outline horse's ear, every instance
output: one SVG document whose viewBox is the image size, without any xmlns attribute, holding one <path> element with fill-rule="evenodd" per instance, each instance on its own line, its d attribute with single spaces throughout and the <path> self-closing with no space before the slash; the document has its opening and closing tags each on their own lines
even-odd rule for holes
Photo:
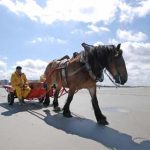
<svg viewBox="0 0 150 150">
<path fill-rule="evenodd" d="M 120 50 L 121 44 L 120 42 L 117 46 L 117 50 Z"/>
<path fill-rule="evenodd" d="M 93 49 L 94 47 L 94 46 L 86 44 L 87 43 L 85 43 L 80 44 L 84 47 L 85 51 L 89 51 Z"/>
<path fill-rule="evenodd" d="M 122 50 L 120 49 L 121 45 L 122 44 L 118 44 L 116 48 L 117 50 L 115 56 L 115 57 L 119 57 L 117 56 L 122 55 Z"/>
<path fill-rule="evenodd" d="M 83 42 L 81 45 L 84 47 L 84 45 L 85 45 L 87 44 Z"/>
</svg>

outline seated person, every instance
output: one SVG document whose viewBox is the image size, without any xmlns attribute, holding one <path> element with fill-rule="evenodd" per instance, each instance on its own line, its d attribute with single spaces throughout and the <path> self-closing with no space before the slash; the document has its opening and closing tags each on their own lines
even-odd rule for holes
<svg viewBox="0 0 150 150">
<path fill-rule="evenodd" d="M 17 91 L 16 92 L 17 98 L 18 96 L 19 101 L 21 104 L 24 103 L 24 98 L 26 98 L 30 91 L 31 90 L 28 84 L 28 82 L 25 74 L 23 73 L 22 72 L 22 68 L 21 66 L 17 66 L 16 69 L 16 70 L 11 76 L 11 84 L 13 88 L 13 90 Z"/>
</svg>

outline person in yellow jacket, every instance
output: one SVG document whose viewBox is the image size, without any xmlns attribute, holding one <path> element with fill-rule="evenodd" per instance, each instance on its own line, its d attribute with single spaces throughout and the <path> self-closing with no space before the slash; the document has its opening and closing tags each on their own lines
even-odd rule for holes
<svg viewBox="0 0 150 150">
<path fill-rule="evenodd" d="M 11 76 L 11 84 L 13 88 L 16 92 L 16 94 L 18 98 L 20 103 L 25 103 L 24 100 L 24 98 L 26 98 L 30 91 L 31 90 L 28 84 L 28 81 L 25 74 L 23 73 L 22 72 L 22 68 L 21 66 L 17 66 L 16 69 L 16 70 Z"/>
</svg>

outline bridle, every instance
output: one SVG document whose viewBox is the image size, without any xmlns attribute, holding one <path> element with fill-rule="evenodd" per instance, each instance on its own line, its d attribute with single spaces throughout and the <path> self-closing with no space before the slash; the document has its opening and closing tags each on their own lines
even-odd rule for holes
<svg viewBox="0 0 150 150">
<path fill-rule="evenodd" d="M 101 82 L 104 80 L 103 70 L 104 72 L 109 79 L 115 86 L 116 88 L 119 87 L 119 84 L 117 84 L 109 73 L 107 73 L 106 68 L 100 64 L 100 68 L 101 76 L 99 77 L 96 76 L 92 71 L 90 64 L 88 63 L 88 59 L 85 53 L 85 51 L 82 51 L 81 54 L 80 62 L 84 63 L 86 67 L 86 69 L 89 73 L 89 74 L 93 80 L 95 80 L 97 83 L 98 81 Z M 91 46 L 93 45 L 87 45 L 93 49 L 94 48 L 96 47 Z M 119 53 L 117 53 L 116 52 L 115 57 L 118 57 Z"/>
<path fill-rule="evenodd" d="M 117 89 L 120 85 L 115 82 L 109 73 L 108 74 L 106 69 L 105 67 L 104 72 L 106 75 L 115 86 Z"/>
</svg>

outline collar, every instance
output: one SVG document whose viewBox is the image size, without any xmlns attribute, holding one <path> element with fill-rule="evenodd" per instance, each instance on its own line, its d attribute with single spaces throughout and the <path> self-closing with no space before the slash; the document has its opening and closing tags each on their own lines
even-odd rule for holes
<svg viewBox="0 0 150 150">
<path fill-rule="evenodd" d="M 92 71 L 91 67 L 88 62 L 88 58 L 85 53 L 85 51 L 82 51 L 81 53 L 80 62 L 85 64 L 85 67 L 89 74 L 92 79 L 97 82 L 98 81 L 102 82 L 104 79 L 103 69 L 102 66 L 100 70 L 101 74 L 101 77 L 97 77 Z"/>
</svg>

